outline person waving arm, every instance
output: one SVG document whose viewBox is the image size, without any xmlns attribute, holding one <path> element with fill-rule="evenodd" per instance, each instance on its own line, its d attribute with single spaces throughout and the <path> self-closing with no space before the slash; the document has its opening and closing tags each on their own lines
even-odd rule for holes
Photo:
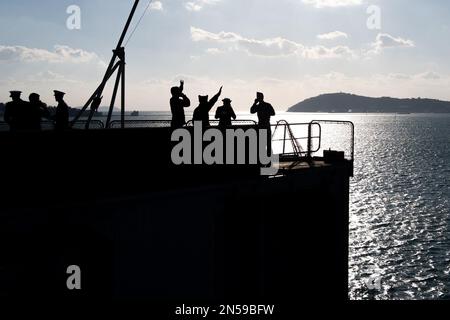
<svg viewBox="0 0 450 320">
<path fill-rule="evenodd" d="M 211 99 L 209 102 L 208 106 L 209 108 L 208 112 L 212 109 L 217 102 L 222 93 L 223 87 L 224 86 L 222 86 L 217 94 L 212 98 Z"/>
</svg>

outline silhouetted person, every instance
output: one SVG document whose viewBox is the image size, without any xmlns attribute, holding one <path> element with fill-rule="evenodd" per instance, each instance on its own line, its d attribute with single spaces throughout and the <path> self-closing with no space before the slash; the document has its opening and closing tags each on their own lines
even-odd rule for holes
<svg viewBox="0 0 450 320">
<path fill-rule="evenodd" d="M 69 108 L 67 104 L 65 103 L 64 99 L 65 93 L 60 91 L 55 90 L 54 93 L 55 99 L 58 103 L 58 105 L 56 109 L 55 120 L 55 130 L 58 131 L 64 131 L 68 129 L 69 129 Z"/>
<path fill-rule="evenodd" d="M 199 106 L 195 109 L 193 117 L 193 121 L 201 121 L 203 125 L 203 127 L 208 127 L 210 126 L 209 117 L 209 113 L 216 103 L 221 95 L 223 87 L 221 87 L 218 93 L 210 100 L 208 100 L 208 96 L 199 96 Z"/>
<path fill-rule="evenodd" d="M 215 118 L 220 120 L 219 121 L 219 127 L 228 127 L 232 125 L 232 119 L 236 121 L 236 115 L 231 105 L 232 100 L 228 98 L 226 98 L 222 100 L 223 102 L 223 106 L 219 107 L 216 112 Z"/>
<path fill-rule="evenodd" d="M 171 126 L 175 129 L 180 128 L 184 126 L 186 122 L 184 109 L 190 107 L 191 103 L 189 98 L 183 93 L 184 87 L 184 81 L 180 81 L 180 87 L 175 87 L 171 88 L 172 97 L 170 100 L 170 104 L 172 115 L 172 121 Z"/>
<path fill-rule="evenodd" d="M 48 109 L 46 104 L 41 101 L 40 98 L 39 94 L 35 93 L 31 93 L 29 97 L 29 103 L 31 110 L 30 109 L 31 116 L 30 121 L 30 125 L 34 131 L 35 130 L 40 131 L 41 129 L 41 122 L 42 118 L 51 119 L 50 113 Z"/>
<path fill-rule="evenodd" d="M 258 116 L 259 122 L 259 126 L 263 128 L 270 128 L 271 123 L 270 122 L 271 117 L 275 115 L 275 111 L 271 104 L 268 103 L 264 101 L 264 94 L 259 92 L 258 91 L 257 96 L 257 97 L 252 107 L 251 108 L 251 113 L 253 114 L 257 114 Z"/>
<path fill-rule="evenodd" d="M 257 92 L 257 97 L 251 109 L 251 114 L 258 114 L 259 123 L 258 125 L 260 129 L 267 129 L 267 150 L 271 152 L 272 138 L 271 123 L 270 121 L 272 116 L 275 116 L 275 111 L 271 104 L 264 101 L 264 93 Z"/>
<path fill-rule="evenodd" d="M 99 97 L 97 95 L 93 100 L 91 105 L 91 109 L 95 115 L 98 111 L 102 102 L 103 96 Z"/>
<path fill-rule="evenodd" d="M 29 104 L 21 99 L 21 91 L 11 91 L 10 96 L 12 100 L 5 105 L 4 117 L 4 121 L 10 126 L 10 130 L 14 132 L 19 131 L 26 131 L 30 129 L 29 127 L 28 118 L 30 109 Z"/>
</svg>

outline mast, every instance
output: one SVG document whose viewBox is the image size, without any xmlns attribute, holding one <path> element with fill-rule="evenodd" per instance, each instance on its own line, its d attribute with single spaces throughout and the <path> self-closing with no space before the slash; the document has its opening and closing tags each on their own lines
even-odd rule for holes
<svg viewBox="0 0 450 320">
<path fill-rule="evenodd" d="M 75 123 L 87 109 L 91 105 L 91 109 L 88 120 L 86 124 L 86 129 L 89 129 L 90 123 L 101 102 L 104 89 L 109 80 L 118 69 L 116 80 L 112 97 L 106 125 L 108 128 L 114 108 L 115 101 L 119 87 L 118 83 L 121 83 L 120 90 L 121 88 L 121 127 L 124 128 L 125 114 L 125 48 L 122 46 L 140 1 L 141 0 L 135 0 L 135 1 L 127 20 L 115 50 L 113 50 L 113 55 L 101 83 L 100 84 L 75 118 L 71 121 L 72 127 Z"/>
</svg>

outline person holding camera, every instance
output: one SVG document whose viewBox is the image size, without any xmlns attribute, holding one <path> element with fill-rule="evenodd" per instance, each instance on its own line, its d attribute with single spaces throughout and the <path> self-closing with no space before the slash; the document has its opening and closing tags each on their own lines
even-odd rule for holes
<svg viewBox="0 0 450 320">
<path fill-rule="evenodd" d="M 260 130 L 267 130 L 267 150 L 271 153 L 272 140 L 271 121 L 271 117 L 276 115 L 275 111 L 272 105 L 264 101 L 264 94 L 258 91 L 257 97 L 251 109 L 251 114 L 257 114 L 259 121 L 259 126 L 258 124 Z"/>
<path fill-rule="evenodd" d="M 172 97 L 170 100 L 170 104 L 172 115 L 172 120 L 171 125 L 173 129 L 181 128 L 186 124 L 185 113 L 184 109 L 190 107 L 191 103 L 189 98 L 183 93 L 184 89 L 184 82 L 182 79 L 180 82 L 180 87 L 172 87 L 171 90 Z"/>
</svg>

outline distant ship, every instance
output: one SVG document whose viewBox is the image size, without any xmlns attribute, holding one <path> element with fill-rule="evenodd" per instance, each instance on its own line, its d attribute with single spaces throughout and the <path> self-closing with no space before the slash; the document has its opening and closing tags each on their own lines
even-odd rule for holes
<svg viewBox="0 0 450 320">
<path fill-rule="evenodd" d="M 133 111 L 131 114 L 132 117 L 138 117 L 140 115 L 139 111 Z"/>
</svg>

